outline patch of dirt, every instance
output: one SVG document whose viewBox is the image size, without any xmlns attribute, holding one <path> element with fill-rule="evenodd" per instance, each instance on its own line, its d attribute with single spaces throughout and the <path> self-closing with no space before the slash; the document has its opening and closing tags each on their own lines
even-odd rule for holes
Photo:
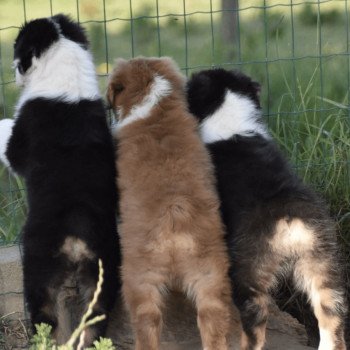
<svg viewBox="0 0 350 350">
<path fill-rule="evenodd" d="M 6 350 L 15 350 L 26 349 L 28 348 L 29 340 L 30 335 L 28 333 L 29 325 L 29 321 L 22 320 L 18 319 L 14 319 L 9 316 L 0 317 L 0 348 Z"/>
<path fill-rule="evenodd" d="M 166 302 L 167 307 L 164 313 L 164 325 L 162 333 L 162 339 L 161 350 L 202 350 L 201 342 L 196 320 L 196 312 L 192 304 L 179 293 L 173 293 Z M 298 321 L 285 312 L 281 312 L 275 304 L 271 304 L 269 318 L 267 329 L 267 342 L 266 349 L 271 350 L 313 350 L 306 345 L 308 341 L 305 329 Z M 118 350 L 134 350 L 133 335 L 129 319 L 124 307 L 120 301 L 116 306 L 112 316 L 108 331 L 107 336 L 111 338 L 117 346 Z M 232 336 L 230 350 L 239 350 L 240 334 L 240 325 L 238 313 L 234 308 L 233 312 L 232 327 L 231 332 Z"/>
<path fill-rule="evenodd" d="M 196 320 L 196 312 L 191 302 L 185 299 L 181 293 L 173 293 L 169 298 L 166 304 L 167 306 L 164 312 L 164 325 L 162 335 L 162 342 L 160 350 L 202 350 L 201 342 Z M 313 348 L 307 347 L 307 337 L 305 329 L 298 321 L 285 312 L 281 312 L 276 305 L 272 304 L 270 307 L 269 321 L 267 327 L 267 341 L 266 348 L 269 350 L 312 350 Z M 28 334 L 29 322 L 17 319 L 14 320 L 13 317 L 0 317 L 0 350 L 21 350 L 28 349 L 30 335 Z M 118 350 L 134 350 L 134 344 L 133 335 L 128 315 L 123 304 L 119 301 L 116 305 L 111 317 L 111 321 L 106 335 L 112 339 Z M 231 350 L 239 350 L 240 323 L 237 311 L 233 309 Z"/>
</svg>

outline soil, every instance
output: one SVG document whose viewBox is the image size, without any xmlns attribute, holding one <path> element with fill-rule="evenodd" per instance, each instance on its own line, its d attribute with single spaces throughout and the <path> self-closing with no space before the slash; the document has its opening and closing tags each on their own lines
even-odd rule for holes
<svg viewBox="0 0 350 350">
<path fill-rule="evenodd" d="M 164 313 L 164 325 L 162 336 L 161 350 L 202 350 L 199 332 L 196 323 L 196 313 L 192 304 L 184 298 L 182 294 L 176 293 L 172 293 L 167 302 L 167 307 Z M 275 304 L 271 304 L 268 324 L 267 329 L 267 342 L 265 348 L 267 350 L 311 350 L 315 348 L 307 347 L 308 340 L 305 328 L 295 319 L 285 312 L 281 312 Z M 0 320 L 0 349 L 9 350 L 13 350 L 28 349 L 28 340 L 30 336 L 28 334 L 29 322 L 21 320 L 2 317 Z M 134 349 L 134 345 L 132 331 L 127 313 L 122 303 L 118 301 L 112 314 L 110 325 L 107 334 L 114 342 L 118 350 L 129 350 Z M 231 350 L 239 350 L 239 343 L 240 325 L 237 311 L 233 309 Z"/>
<path fill-rule="evenodd" d="M 162 341 L 161 350 L 202 350 L 199 333 L 196 323 L 196 313 L 192 304 L 188 301 L 180 293 L 173 293 L 167 302 L 167 308 L 164 314 L 164 326 L 162 334 Z M 267 329 L 267 342 L 265 348 L 267 350 L 308 350 L 315 349 L 307 346 L 308 338 L 304 327 L 295 319 L 285 312 L 281 312 L 275 304 L 271 304 L 268 324 Z M 127 313 L 121 303 L 117 303 L 110 325 L 107 336 L 111 337 L 117 346 L 117 350 L 130 350 L 134 347 L 132 332 Z M 240 324 L 237 310 L 233 309 L 231 350 L 239 350 L 239 345 Z"/>
<path fill-rule="evenodd" d="M 1 317 L 0 320 L 0 349 L 9 350 L 14 350 L 27 349 L 30 336 L 28 333 L 29 325 L 29 321 L 17 319 L 11 319 L 10 314 L 9 316 Z"/>
</svg>

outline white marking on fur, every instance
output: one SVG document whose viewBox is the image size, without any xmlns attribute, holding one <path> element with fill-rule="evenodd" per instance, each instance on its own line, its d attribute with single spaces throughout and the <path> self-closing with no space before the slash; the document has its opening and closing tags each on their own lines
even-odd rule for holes
<svg viewBox="0 0 350 350">
<path fill-rule="evenodd" d="M 224 101 L 221 107 L 212 114 L 204 119 L 200 126 L 200 132 L 202 140 L 206 143 L 211 143 L 222 140 L 226 140 L 235 135 L 252 136 L 255 134 L 259 134 L 266 138 L 270 138 L 267 130 L 264 124 L 260 123 L 258 119 L 262 113 L 249 98 L 239 94 L 234 93 L 229 90 L 226 93 Z"/>
<path fill-rule="evenodd" d="M 320 341 L 319 345 L 318 350 L 330 350 L 335 349 L 335 346 L 332 335 L 329 330 L 324 329 L 322 328 L 319 329 L 320 337 Z"/>
<path fill-rule="evenodd" d="M 285 256 L 295 253 L 299 254 L 299 253 L 312 250 L 314 246 L 314 231 L 306 227 L 302 220 L 298 219 L 294 219 L 290 222 L 286 219 L 282 219 L 277 222 L 276 227 L 276 232 L 271 241 L 269 242 L 273 250 L 277 252 L 281 253 Z"/>
<path fill-rule="evenodd" d="M 162 98 L 168 96 L 172 90 L 170 82 L 163 77 L 158 75 L 155 75 L 149 94 L 145 96 L 142 102 L 138 105 L 132 107 L 129 113 L 123 120 L 119 121 L 115 124 L 114 131 L 117 132 L 123 127 L 138 120 L 146 118 L 150 115 L 151 110 L 159 103 Z M 122 111 L 121 107 L 116 107 L 118 108 Z"/>
<path fill-rule="evenodd" d="M 6 153 L 8 145 L 9 140 L 12 134 L 12 130 L 14 125 L 14 120 L 12 119 L 2 119 L 4 120 L 0 120 L 0 159 L 3 163 L 5 166 L 9 167 L 10 165 L 8 160 L 6 156 Z"/>
<path fill-rule="evenodd" d="M 93 259 L 95 255 L 94 254 L 88 247 L 86 243 L 82 240 L 81 239 L 70 236 L 65 239 L 65 240 L 60 250 L 63 254 L 67 255 L 69 259 L 73 262 L 78 262 L 84 259 Z"/>
<path fill-rule="evenodd" d="M 40 97 L 51 99 L 58 99 L 62 101 L 74 103 L 83 99 L 94 100 L 100 98 L 96 74 L 91 54 L 77 43 L 62 37 L 38 58 L 33 57 L 32 61 L 32 65 L 24 75 L 20 75 L 16 68 L 16 81 L 25 86 L 16 107 L 16 114 L 25 102 L 32 99 Z"/>
</svg>

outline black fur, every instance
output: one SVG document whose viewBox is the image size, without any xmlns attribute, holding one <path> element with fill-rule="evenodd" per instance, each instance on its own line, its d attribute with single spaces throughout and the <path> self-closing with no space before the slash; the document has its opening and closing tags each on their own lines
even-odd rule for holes
<svg viewBox="0 0 350 350">
<path fill-rule="evenodd" d="M 59 36 L 62 35 L 68 39 L 76 42 L 86 49 L 88 48 L 88 41 L 83 28 L 66 16 L 61 14 L 59 14 L 49 18 L 42 18 L 34 20 L 24 24 L 17 37 L 14 44 L 14 59 L 19 59 L 18 67 L 21 74 L 25 73 L 31 66 L 33 57 L 39 58 L 51 45 L 59 40 Z"/>
<path fill-rule="evenodd" d="M 192 79 L 188 83 L 187 89 L 190 112 L 196 116 L 201 121 L 220 107 L 224 101 L 226 90 L 229 89 L 243 95 L 247 95 L 255 104 L 260 109 L 259 93 L 260 91 L 260 85 L 256 82 L 252 81 L 249 77 L 237 71 L 234 72 L 234 80 L 232 77 L 225 69 L 216 69 L 214 70 L 207 70 L 193 75 Z"/>
<path fill-rule="evenodd" d="M 258 342 L 256 330 L 265 326 L 267 317 L 267 296 L 282 274 L 288 271 L 295 272 L 295 268 L 308 261 L 311 269 L 318 279 L 318 266 L 327 266 L 326 276 L 321 276 L 326 281 L 320 290 L 324 291 L 328 288 L 339 293 L 339 299 L 333 301 L 324 316 L 330 313 L 341 321 L 339 339 L 343 337 L 343 319 L 347 308 L 343 298 L 344 290 L 338 249 L 336 241 L 334 225 L 322 200 L 301 181 L 294 173 L 273 140 L 258 134 L 250 136 L 234 135 L 229 139 L 206 144 L 216 168 L 217 186 L 221 201 L 222 217 L 227 229 L 227 241 L 232 264 L 230 275 L 233 286 L 233 298 L 241 313 L 243 328 L 250 343 L 245 349 L 254 349 Z M 188 83 L 188 99 L 190 111 L 202 122 L 222 105 L 227 90 L 248 97 L 260 110 L 259 97 L 259 85 L 240 73 L 218 69 L 205 71 L 195 74 Z M 280 255 L 273 250 L 269 243 L 276 233 L 276 225 L 282 218 L 289 224 L 295 219 L 301 220 L 314 234 L 314 244 L 311 251 L 300 254 L 297 246 L 295 251 Z"/>
<path fill-rule="evenodd" d="M 98 259 L 102 259 L 104 271 L 104 281 L 94 314 L 108 314 L 120 289 L 118 270 L 120 263 L 119 242 L 116 226 L 116 205 L 117 201 L 114 147 L 107 123 L 104 106 L 101 99 L 66 102 L 61 100 L 37 97 L 28 100 L 20 107 L 6 152 L 11 168 L 25 179 L 29 211 L 23 231 L 24 259 L 24 286 L 25 296 L 33 324 L 44 322 L 51 324 L 55 337 L 62 326 L 59 321 L 60 298 L 64 298 L 63 306 L 68 314 L 73 314 L 72 324 L 67 326 L 73 330 L 91 300 L 98 279 Z M 27 54 L 25 47 L 34 47 L 40 53 L 56 40 L 55 31 L 50 20 L 40 19 L 31 22 L 23 27 L 16 41 L 16 55 L 22 60 Z M 61 250 L 68 237 L 81 240 L 88 250 L 76 260 Z M 71 32 L 76 27 L 81 36 L 84 32 L 78 25 L 61 16 L 55 16 L 64 27 L 68 22 Z M 93 336 L 103 335 L 107 320 L 96 325 Z M 38 39 L 38 33 L 44 30 L 51 35 Z M 85 36 L 80 42 L 88 43 Z"/>
<path fill-rule="evenodd" d="M 60 33 L 65 37 L 70 40 L 76 42 L 82 46 L 83 48 L 88 49 L 89 43 L 86 36 L 84 28 L 83 28 L 76 23 L 68 17 L 67 16 L 62 14 L 59 14 L 52 17 L 52 20 L 58 24 L 60 29 Z"/>
</svg>

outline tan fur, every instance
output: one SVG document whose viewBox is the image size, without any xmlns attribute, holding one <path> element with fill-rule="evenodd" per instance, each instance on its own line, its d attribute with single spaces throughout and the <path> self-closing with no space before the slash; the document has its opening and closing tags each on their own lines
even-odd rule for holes
<svg viewBox="0 0 350 350">
<path fill-rule="evenodd" d="M 68 259 L 72 262 L 75 263 L 80 261 L 84 259 L 92 259 L 95 257 L 93 251 L 89 250 L 86 243 L 80 239 L 75 237 L 69 236 L 65 239 L 65 240 L 60 250 L 61 253 L 67 255 Z"/>
<path fill-rule="evenodd" d="M 276 227 L 276 233 L 270 243 L 271 246 L 274 251 L 282 253 L 284 256 L 288 256 L 292 251 L 298 253 L 302 251 L 312 250 L 314 247 L 314 243 L 315 235 L 313 231 L 307 227 L 305 225 L 303 221 L 299 219 L 293 219 L 291 222 L 286 219 L 282 219 L 277 222 Z"/>
<path fill-rule="evenodd" d="M 244 350 L 249 349 L 249 339 L 245 332 L 243 331 L 242 330 L 240 344 L 240 349 Z"/>
<path fill-rule="evenodd" d="M 73 287 L 71 287 L 71 281 L 68 280 L 63 283 L 63 285 L 58 288 L 53 288 L 49 287 L 47 288 L 49 300 L 42 309 L 43 313 L 57 319 L 57 326 L 52 337 L 56 340 L 57 344 L 64 344 L 69 338 L 72 331 L 71 317 L 70 312 L 67 307 L 67 304 L 71 298 L 76 296 L 76 289 Z"/>
<path fill-rule="evenodd" d="M 56 331 L 55 338 L 58 344 L 63 344 L 69 340 L 72 329 L 71 314 L 69 309 L 67 307 L 70 297 L 70 293 L 68 292 L 63 288 L 61 288 L 57 296 L 55 307 L 55 311 L 57 316 L 58 324 Z"/>
<path fill-rule="evenodd" d="M 117 116 L 122 120 L 127 117 L 134 106 L 141 103 L 146 95 L 152 92 L 152 84 L 155 74 L 171 82 L 171 93 L 160 100 L 147 117 L 124 126 L 117 132 L 118 148 L 117 154 L 118 184 L 120 195 L 121 222 L 120 231 L 123 254 L 122 276 L 124 298 L 129 308 L 136 336 L 136 349 L 158 349 L 162 322 L 162 311 L 164 295 L 167 289 L 179 284 L 185 293 L 194 300 L 198 313 L 198 320 L 203 346 L 207 350 L 227 349 L 227 338 L 230 325 L 230 287 L 228 276 L 229 263 L 223 236 L 224 232 L 218 210 L 219 202 L 215 192 L 213 170 L 208 154 L 197 134 L 197 125 L 194 119 L 186 110 L 184 91 L 184 79 L 170 59 L 138 59 L 119 62 L 110 79 L 108 97 L 114 108 L 122 112 Z"/>
</svg>

